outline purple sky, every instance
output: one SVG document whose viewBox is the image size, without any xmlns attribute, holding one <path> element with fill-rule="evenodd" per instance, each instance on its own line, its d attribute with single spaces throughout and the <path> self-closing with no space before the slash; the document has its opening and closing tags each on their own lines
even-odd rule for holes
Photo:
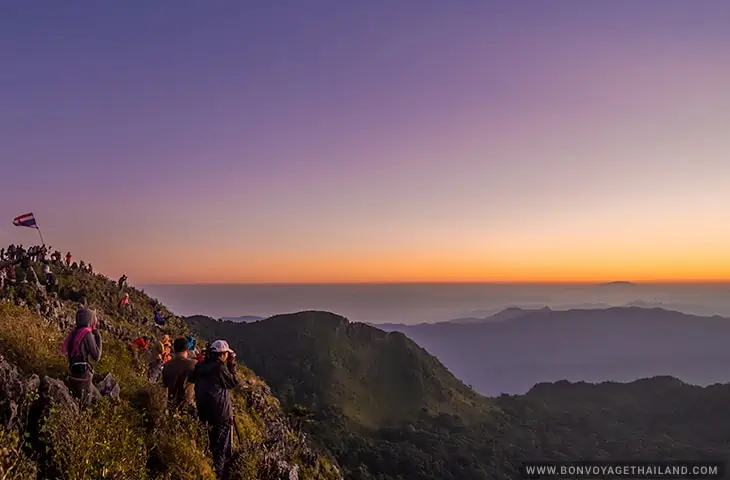
<svg viewBox="0 0 730 480">
<path fill-rule="evenodd" d="M 724 1 L 627 0 L 542 2 L 409 0 L 146 1 L 100 2 L 4 2 L 0 8 L 0 138 L 2 243 L 33 243 L 36 232 L 11 226 L 14 216 L 33 210 L 49 244 L 72 252 L 114 277 L 126 271 L 133 283 L 160 282 L 591 279 L 692 278 L 730 278 L 730 191 L 730 2 Z"/>
</svg>

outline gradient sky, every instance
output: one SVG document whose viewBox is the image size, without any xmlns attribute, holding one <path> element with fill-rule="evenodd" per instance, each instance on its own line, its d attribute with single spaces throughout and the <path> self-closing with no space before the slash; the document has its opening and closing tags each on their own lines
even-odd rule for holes
<svg viewBox="0 0 730 480">
<path fill-rule="evenodd" d="M 48 243 L 92 262 L 97 269 L 116 277 L 125 271 L 132 282 L 532 281 L 685 280 L 730 279 L 730 2 L 670 0 L 558 0 L 542 2 L 414 0 L 136 1 L 103 2 L 67 0 L 0 3 L 0 219 L 0 239 L 3 244 L 36 242 L 36 231 L 11 226 L 12 217 L 33 210 Z"/>
</svg>

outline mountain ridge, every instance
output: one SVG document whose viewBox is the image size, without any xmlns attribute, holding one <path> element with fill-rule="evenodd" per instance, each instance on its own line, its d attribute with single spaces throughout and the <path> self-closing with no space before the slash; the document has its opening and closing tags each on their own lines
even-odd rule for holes
<svg viewBox="0 0 730 480">
<path fill-rule="evenodd" d="M 691 317 L 712 318 L 730 318 L 719 314 L 706 314 L 690 313 L 666 306 L 662 304 L 651 304 L 637 300 L 621 305 L 614 306 L 597 304 L 590 307 L 552 308 L 548 306 L 537 308 L 528 308 L 512 306 L 500 310 L 493 314 L 483 317 L 469 316 L 434 322 L 424 322 L 413 324 L 390 322 L 377 323 L 367 322 L 372 326 L 383 329 L 393 329 L 403 327 L 407 328 L 449 324 L 454 325 L 487 323 L 517 319 L 526 315 L 553 312 L 559 313 L 572 312 L 578 312 L 585 313 L 598 310 L 612 310 L 616 311 L 634 309 L 662 311 L 673 314 L 679 314 Z"/>
<path fill-rule="evenodd" d="M 190 326 L 207 338 L 220 337 L 233 338 L 231 345 L 243 361 L 254 369 L 271 371 L 272 366 L 265 361 L 266 354 L 279 345 L 291 342 L 297 345 L 294 351 L 281 353 L 289 358 L 321 366 L 331 361 L 334 367 L 316 370 L 317 378 L 313 375 L 309 378 L 312 395 L 297 395 L 297 386 L 287 384 L 286 379 L 296 374 L 296 369 L 277 372 L 277 376 L 269 375 L 272 386 L 281 396 L 292 397 L 292 402 L 305 404 L 312 409 L 318 403 L 322 405 L 346 404 L 345 415 L 370 428 L 387 422 L 389 416 L 407 416 L 415 413 L 425 406 L 439 410 L 447 400 L 441 397 L 441 391 L 453 392 L 454 396 L 447 402 L 464 401 L 471 408 L 479 396 L 455 377 L 435 358 L 402 333 L 382 331 L 360 322 L 350 322 L 346 318 L 329 312 L 315 311 L 303 311 L 293 314 L 277 315 L 257 322 L 238 324 L 231 322 L 220 322 L 200 316 L 185 318 Z M 408 367 L 407 374 L 397 378 L 388 377 L 395 370 L 390 368 L 391 355 L 397 355 L 397 360 Z M 378 389 L 377 396 L 349 379 L 353 369 L 371 386 Z M 393 404 L 402 405 L 404 391 L 398 388 L 412 383 L 414 389 L 405 408 L 395 408 Z M 338 385 L 337 393 L 322 389 L 322 385 Z M 266 332 L 272 329 L 278 333 L 275 339 L 268 338 Z M 350 342 L 363 346 L 361 350 L 349 347 Z M 243 332 L 240 341 L 236 340 L 236 331 Z M 418 377 L 419 372 L 423 372 L 425 377 Z"/>
<path fill-rule="evenodd" d="M 387 380 L 381 372 L 368 379 L 369 365 L 384 357 L 389 368 L 427 379 L 428 375 L 413 374 L 414 365 L 396 360 L 384 352 L 381 340 L 390 337 L 405 358 L 414 342 L 403 335 L 388 333 L 328 312 L 310 311 L 272 317 L 252 324 L 236 324 L 200 317 L 193 324 L 208 338 L 225 335 L 241 349 L 242 355 L 260 364 L 253 366 L 273 387 L 285 405 L 305 401 L 302 407 L 313 420 L 306 430 L 336 457 L 348 477 L 357 480 L 437 479 L 442 480 L 519 478 L 518 466 L 524 461 L 581 459 L 650 460 L 726 459 L 729 440 L 730 418 L 724 405 L 730 400 L 730 384 L 695 387 L 669 376 L 654 376 L 630 382 L 535 382 L 524 395 L 475 396 L 477 405 L 484 401 L 489 408 L 455 409 L 437 403 L 436 408 L 394 409 L 385 402 L 383 407 L 400 414 L 383 417 L 380 422 L 365 422 L 341 390 L 331 371 L 341 365 L 347 365 L 347 388 L 358 392 L 366 385 L 378 401 L 395 384 L 405 400 L 412 383 Z M 413 352 L 435 358 L 420 346 Z M 372 384 L 373 377 L 385 383 L 384 389 Z M 300 395 L 290 396 L 288 382 Z M 370 362 L 365 362 L 362 352 L 370 354 Z M 267 351 L 264 356 L 254 352 L 258 349 Z M 244 343 L 257 346 L 250 351 Z"/>
</svg>

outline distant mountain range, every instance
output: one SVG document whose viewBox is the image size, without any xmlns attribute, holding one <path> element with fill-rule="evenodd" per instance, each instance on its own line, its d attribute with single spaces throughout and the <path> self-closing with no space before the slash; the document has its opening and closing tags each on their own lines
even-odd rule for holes
<svg viewBox="0 0 730 480">
<path fill-rule="evenodd" d="M 233 317 L 221 317 L 220 320 L 235 322 L 239 323 L 242 322 L 246 323 L 259 321 L 264 319 L 264 317 L 249 315 Z"/>
<path fill-rule="evenodd" d="M 451 322 L 458 322 L 462 320 L 471 320 L 476 319 L 485 320 L 499 314 L 500 316 L 506 311 L 527 311 L 547 309 L 558 311 L 577 309 L 604 309 L 622 307 L 661 308 L 667 310 L 673 310 L 692 315 L 711 316 L 718 314 L 718 312 L 709 307 L 697 304 L 673 302 L 646 301 L 637 299 L 619 304 L 611 304 L 603 302 L 591 302 L 560 304 L 548 307 L 544 304 L 528 304 L 512 305 L 503 309 L 481 310 L 473 311 L 464 316 L 450 320 L 444 320 Z M 366 322 L 372 325 L 399 325 L 396 323 L 388 323 Z"/>
<path fill-rule="evenodd" d="M 476 317 L 469 317 L 459 318 L 448 321 L 448 323 L 465 324 L 469 324 L 491 322 L 498 322 L 510 320 L 518 317 L 530 311 L 549 311 L 551 308 L 545 307 L 538 309 L 524 309 L 516 307 L 511 307 L 487 317 L 482 318 Z M 389 324 L 391 326 L 390 330 L 398 330 L 398 328 L 391 328 L 399 324 Z M 380 326 L 380 328 L 384 328 L 384 326 Z M 386 324 L 386 329 L 388 324 Z"/>
<path fill-rule="evenodd" d="M 730 380 L 730 319 L 717 316 L 701 317 L 658 308 L 616 307 L 605 309 L 577 309 L 557 311 L 546 308 L 535 310 L 511 308 L 490 317 L 461 319 L 433 324 L 410 325 L 392 324 L 376 325 L 380 329 L 403 332 L 439 359 L 458 377 L 481 393 L 488 395 L 523 393 L 539 382 L 564 380 L 579 381 L 627 381 L 660 375 L 672 375 L 692 384 L 705 385 Z"/>
<path fill-rule="evenodd" d="M 243 315 L 245 316 L 229 317 L 222 317 L 218 319 L 213 319 L 215 320 L 238 323 L 245 323 L 256 322 L 264 319 L 265 317 L 256 316 L 252 315 Z M 194 315 L 186 318 L 191 319 L 200 319 L 204 318 L 206 319 L 213 318 L 203 315 Z"/>
<path fill-rule="evenodd" d="M 611 281 L 613 282 L 608 282 L 599 284 L 599 287 L 614 286 L 635 286 L 638 284 L 628 281 Z"/>
</svg>

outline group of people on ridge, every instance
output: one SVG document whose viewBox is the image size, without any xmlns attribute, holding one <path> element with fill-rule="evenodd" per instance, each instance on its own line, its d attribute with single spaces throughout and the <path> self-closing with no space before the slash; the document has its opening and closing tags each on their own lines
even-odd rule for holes
<svg viewBox="0 0 730 480">
<path fill-rule="evenodd" d="M 236 355 L 225 340 L 218 340 L 210 344 L 206 350 L 196 357 L 197 343 L 193 335 L 178 338 L 171 342 L 169 334 L 164 334 L 160 341 L 150 349 L 155 359 L 150 366 L 150 380 L 154 383 L 161 382 L 167 390 L 170 410 L 194 415 L 207 427 L 210 447 L 217 476 L 222 479 L 227 478 L 227 467 L 232 454 L 232 440 L 234 424 L 233 407 L 229 391 L 240 384 L 236 372 Z M 98 319 L 96 313 L 88 307 L 86 299 L 82 299 L 76 313 L 76 325 L 63 342 L 62 351 L 68 358 L 70 391 L 86 406 L 92 401 L 92 383 L 94 371 L 90 361 L 99 361 L 102 354 L 102 339 L 98 329 Z M 131 342 L 130 349 L 136 357 L 150 347 L 151 339 L 145 335 Z"/>
<path fill-rule="evenodd" d="M 158 342 L 147 336 L 141 336 L 130 343 L 130 351 L 137 359 L 142 359 L 141 353 L 151 350 L 153 358 L 148 370 L 149 380 L 155 383 L 161 382 L 167 391 L 170 409 L 196 416 L 208 429 L 210 447 L 216 472 L 219 478 L 228 478 L 227 469 L 232 453 L 232 438 L 234 421 L 230 390 L 239 385 L 236 369 L 236 355 L 225 340 L 217 340 L 203 349 L 192 334 L 171 341 L 170 335 L 165 333 Z M 61 253 L 43 245 L 25 248 L 20 244 L 0 249 L 0 294 L 9 286 L 28 284 L 30 280 L 57 302 L 59 281 L 52 268 L 60 273 L 69 273 L 77 269 L 93 274 L 92 264 L 75 263 L 69 251 L 64 258 Z M 86 297 L 81 295 L 75 315 L 75 326 L 62 342 L 61 349 L 68 362 L 68 389 L 83 406 L 89 405 L 98 393 L 93 385 L 94 369 L 92 362 L 98 362 L 102 356 L 102 338 L 99 319 L 94 309 L 90 308 Z M 121 314 L 133 313 L 129 293 L 123 293 L 127 286 L 127 276 L 123 275 L 117 282 L 121 297 L 118 306 Z M 153 326 L 165 331 L 167 322 L 157 302 L 154 306 Z M 38 278 L 33 262 L 41 263 L 43 272 L 42 281 Z"/>
<path fill-rule="evenodd" d="M 91 264 L 86 264 L 82 261 L 78 263 L 72 261 L 72 256 L 69 251 L 64 258 L 58 250 L 51 253 L 51 248 L 44 245 L 37 245 L 26 248 L 22 245 L 11 245 L 6 248 L 0 249 L 0 291 L 7 286 L 29 284 L 28 276 L 39 289 L 44 285 L 47 293 L 57 293 L 58 287 L 58 280 L 56 276 L 51 270 L 51 265 L 55 265 L 59 268 L 75 270 L 79 269 L 85 272 L 93 274 L 93 268 Z M 33 261 L 43 264 L 43 281 L 40 280 L 32 265 Z"/>
<path fill-rule="evenodd" d="M 227 478 L 226 468 L 232 453 L 232 440 L 234 424 L 233 406 L 229 391 L 239 385 L 239 380 L 236 374 L 236 355 L 225 340 L 218 340 L 210 344 L 201 362 L 190 358 L 188 339 L 180 337 L 173 342 L 174 357 L 163 365 L 161 377 L 162 384 L 167 388 L 170 407 L 178 411 L 196 412 L 199 419 L 208 429 L 210 447 L 216 472 L 219 478 Z"/>
</svg>

